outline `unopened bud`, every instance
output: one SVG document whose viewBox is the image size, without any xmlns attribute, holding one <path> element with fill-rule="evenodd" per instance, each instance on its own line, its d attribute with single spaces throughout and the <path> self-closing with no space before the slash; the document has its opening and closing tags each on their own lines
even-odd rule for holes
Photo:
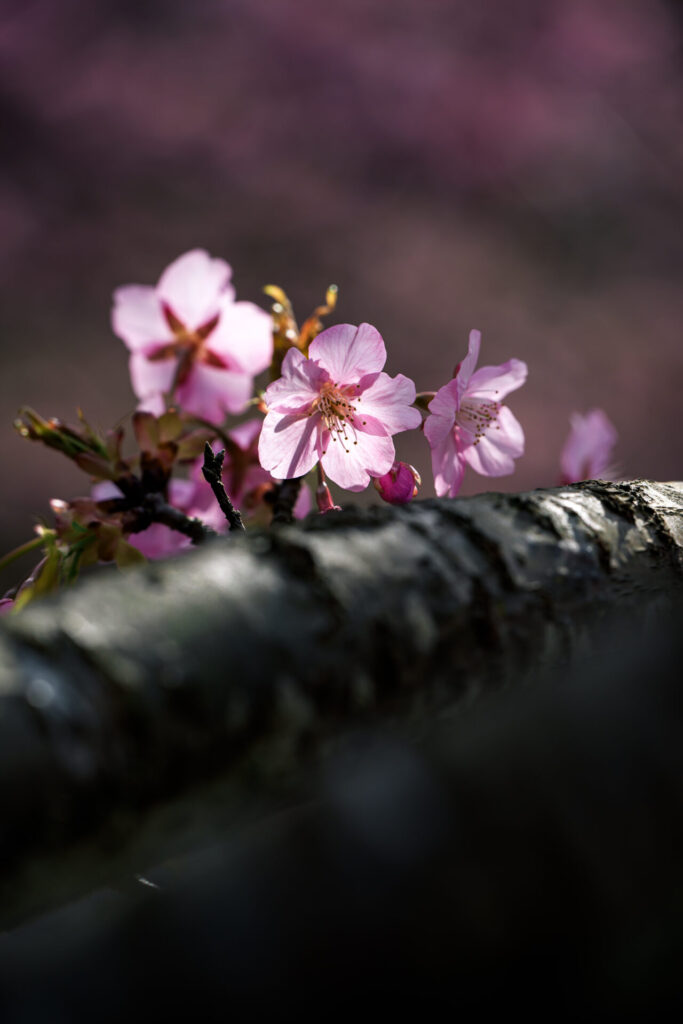
<svg viewBox="0 0 683 1024">
<path fill-rule="evenodd" d="M 420 475 L 414 467 L 403 462 L 395 462 L 390 471 L 381 477 L 373 479 L 374 485 L 383 500 L 391 504 L 404 504 L 410 501 L 417 495 L 421 482 Z"/>
</svg>

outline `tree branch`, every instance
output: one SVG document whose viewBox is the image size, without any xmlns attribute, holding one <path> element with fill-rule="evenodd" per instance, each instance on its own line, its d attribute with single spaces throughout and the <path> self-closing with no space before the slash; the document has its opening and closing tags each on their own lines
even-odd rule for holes
<svg viewBox="0 0 683 1024">
<path fill-rule="evenodd" d="M 245 529 L 240 512 L 233 505 L 225 490 L 222 479 L 222 468 L 225 455 L 225 450 L 214 453 L 210 443 L 206 442 L 204 452 L 204 462 L 202 470 L 205 479 L 211 487 L 215 497 L 229 525 L 229 531 L 244 531 Z"/>
<path fill-rule="evenodd" d="M 195 545 L 201 544 L 208 539 L 218 536 L 217 532 L 207 525 L 200 519 L 188 516 L 179 509 L 164 501 L 162 496 L 158 494 L 153 494 L 146 497 L 143 508 L 145 512 L 149 514 L 149 521 L 162 524 L 190 538 Z M 143 518 L 140 525 L 142 530 L 148 525 Z"/>
<path fill-rule="evenodd" d="M 274 490 L 273 499 L 273 511 L 272 522 L 285 525 L 292 524 L 294 520 L 293 510 L 301 489 L 303 477 L 287 479 L 278 484 Z"/>
<path fill-rule="evenodd" d="M 0 627 L 0 802 L 3 808 L 1 897 L 6 921 L 86 888 L 113 867 L 94 857 L 77 860 L 74 846 L 116 825 L 113 855 L 121 867 L 128 842 L 151 807 L 182 795 L 187 786 L 222 777 L 233 795 L 220 805 L 257 807 L 278 779 L 288 778 L 369 715 L 417 727 L 474 692 L 516 681 L 540 663 L 562 662 L 573 649 L 584 648 L 610 617 L 640 619 L 670 606 L 683 589 L 683 484 L 594 482 L 546 491 L 415 503 L 401 508 L 380 507 L 309 518 L 302 526 L 221 541 L 163 564 L 84 582 L 59 598 L 36 603 Z M 155 840 L 143 855 L 153 863 Z"/>
</svg>

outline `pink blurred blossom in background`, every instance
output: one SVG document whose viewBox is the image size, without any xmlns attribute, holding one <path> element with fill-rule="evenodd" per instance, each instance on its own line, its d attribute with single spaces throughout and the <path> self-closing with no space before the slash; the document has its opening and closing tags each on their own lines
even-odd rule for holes
<svg viewBox="0 0 683 1024">
<path fill-rule="evenodd" d="M 221 423 L 227 413 L 242 413 L 252 395 L 254 376 L 270 365 L 273 348 L 271 318 L 264 310 L 249 302 L 236 302 L 234 290 L 230 284 L 231 268 L 224 260 L 211 258 L 207 252 L 197 249 L 180 256 L 165 269 L 156 286 L 129 285 L 116 289 L 112 314 L 112 328 L 132 352 L 129 365 L 133 390 L 140 400 L 138 408 L 160 415 L 165 409 L 164 394 L 173 397 L 183 410 L 216 424 Z"/>
<path fill-rule="evenodd" d="M 594 409 L 584 414 L 575 411 L 570 417 L 571 429 L 561 454 L 561 482 L 565 484 L 590 479 L 610 479 L 615 475 L 611 462 L 613 449 L 618 439 L 617 431 L 602 409 Z"/>
</svg>

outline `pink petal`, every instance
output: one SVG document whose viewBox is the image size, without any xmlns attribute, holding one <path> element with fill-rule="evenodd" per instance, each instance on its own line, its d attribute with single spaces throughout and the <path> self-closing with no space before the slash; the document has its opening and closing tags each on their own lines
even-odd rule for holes
<svg viewBox="0 0 683 1024">
<path fill-rule="evenodd" d="M 379 373 L 371 385 L 364 390 L 362 378 L 359 384 L 362 392 L 360 398 L 355 402 L 358 416 L 362 418 L 369 413 L 384 424 L 388 433 L 392 435 L 403 430 L 414 429 L 420 426 L 422 419 L 420 411 L 412 406 L 416 396 L 416 389 L 413 381 L 400 374 L 393 378 L 385 373 Z"/>
<path fill-rule="evenodd" d="M 428 407 L 429 412 L 438 417 L 446 419 L 453 426 L 455 419 L 455 415 L 459 407 L 460 395 L 456 379 L 452 379 L 448 383 L 438 390 L 436 394 L 429 404 Z"/>
<path fill-rule="evenodd" d="M 306 409 L 319 397 L 321 385 L 330 378 L 328 373 L 314 361 L 306 358 L 298 349 L 291 348 L 286 354 L 282 366 L 282 376 L 268 386 L 265 392 L 265 401 L 268 409 L 283 412 L 298 412 Z"/>
<path fill-rule="evenodd" d="M 12 608 L 14 604 L 14 600 L 10 598 L 2 598 L 0 601 L 0 616 L 7 614 Z"/>
<path fill-rule="evenodd" d="M 259 457 L 262 467 L 278 479 L 285 479 L 305 475 L 318 461 L 320 414 L 314 416 L 269 412 L 264 421 L 259 441 Z"/>
<path fill-rule="evenodd" d="M 166 410 L 165 401 L 161 393 L 158 393 L 146 396 L 137 403 L 137 410 L 143 412 L 147 412 L 157 417 L 161 416 Z"/>
<path fill-rule="evenodd" d="M 293 513 L 295 519 L 302 519 L 309 514 L 312 508 L 312 499 L 310 489 L 303 483 L 294 506 Z"/>
<path fill-rule="evenodd" d="M 618 438 L 617 431 L 602 409 L 593 409 L 584 415 L 574 412 L 570 418 L 571 429 L 561 455 L 561 465 L 563 482 L 567 483 L 599 477 L 607 472 L 614 446 Z"/>
<path fill-rule="evenodd" d="M 172 505 L 191 514 L 189 511 L 197 495 L 197 485 L 193 480 L 189 479 L 174 478 L 170 481 L 168 490 L 169 500 Z"/>
<path fill-rule="evenodd" d="M 172 333 L 163 315 L 161 304 L 155 289 L 147 286 L 129 285 L 118 288 L 114 293 L 114 301 L 111 318 L 113 332 L 133 351 L 172 341 Z"/>
<path fill-rule="evenodd" d="M 248 451 L 256 441 L 261 431 L 263 420 L 253 418 L 244 422 L 233 428 L 229 431 L 229 435 L 232 441 L 243 451 Z"/>
<path fill-rule="evenodd" d="M 178 361 L 175 357 L 157 361 L 151 361 L 139 353 L 135 353 L 130 356 L 129 366 L 132 388 L 137 397 L 146 402 L 152 395 L 158 405 L 159 396 L 170 391 L 173 384 Z M 160 407 L 163 413 L 163 400 Z"/>
<path fill-rule="evenodd" d="M 91 496 L 94 501 L 98 502 L 123 497 L 123 493 L 113 481 L 100 481 L 94 484 L 91 488 Z"/>
<path fill-rule="evenodd" d="M 226 412 L 238 413 L 243 411 L 252 394 L 252 377 L 241 372 L 234 372 L 195 362 L 186 379 L 177 389 L 177 401 L 183 410 L 203 418 L 215 424 L 220 424 L 225 417 Z"/>
<path fill-rule="evenodd" d="M 528 371 L 526 363 L 516 359 L 512 359 L 498 366 L 491 366 L 483 367 L 472 374 L 466 390 L 468 396 L 485 398 L 496 401 L 502 400 L 505 396 L 525 383 Z"/>
<path fill-rule="evenodd" d="M 221 305 L 220 318 L 217 325 L 207 338 L 206 347 L 225 361 L 230 368 L 239 369 L 254 376 L 270 365 L 273 353 L 273 342 L 272 321 L 270 315 L 253 303 L 225 301 Z"/>
<path fill-rule="evenodd" d="M 346 490 L 361 491 L 369 484 L 372 477 L 378 477 L 387 473 L 393 464 L 395 457 L 395 448 L 391 437 L 366 433 L 361 428 L 357 434 L 356 441 L 343 442 L 326 432 L 323 438 L 324 453 L 320 460 L 324 470 L 331 480 Z"/>
<path fill-rule="evenodd" d="M 454 421 L 441 416 L 435 416 L 431 415 L 426 420 L 424 426 L 424 434 L 432 450 L 441 446 L 454 429 Z"/>
<path fill-rule="evenodd" d="M 439 444 L 432 447 L 432 469 L 437 497 L 455 497 L 461 486 L 465 469 L 465 462 L 456 440 L 456 432 L 453 428 Z"/>
<path fill-rule="evenodd" d="M 128 536 L 128 542 L 149 559 L 154 560 L 167 557 L 191 545 L 191 540 L 177 531 L 172 530 L 168 527 L 158 523 L 154 523 L 145 530 Z"/>
<path fill-rule="evenodd" d="M 479 357 L 481 338 L 481 332 L 477 330 L 471 330 L 469 336 L 468 353 L 464 360 L 460 363 L 454 376 L 457 383 L 458 391 L 460 398 L 464 394 Z"/>
<path fill-rule="evenodd" d="M 226 296 L 231 296 L 235 293 L 229 283 L 232 272 L 230 266 L 222 259 L 212 259 L 205 250 L 197 249 L 184 254 L 171 263 L 162 274 L 157 285 L 157 295 L 165 302 L 188 329 L 196 329 L 210 320 L 219 312 L 220 304 Z"/>
<path fill-rule="evenodd" d="M 514 459 L 522 455 L 524 451 L 524 434 L 521 426 L 511 411 L 505 406 L 500 409 L 496 426 L 488 429 L 476 444 L 468 444 L 464 449 L 463 454 L 468 464 L 478 473 L 489 476 L 503 476 L 514 472 Z"/>
<path fill-rule="evenodd" d="M 336 325 L 325 330 L 315 338 L 309 347 L 309 357 L 314 359 L 327 371 L 334 382 L 340 385 L 357 383 L 364 375 L 382 370 L 386 361 L 386 350 L 382 337 L 374 327 L 364 322 L 358 327 L 346 324 Z"/>
</svg>

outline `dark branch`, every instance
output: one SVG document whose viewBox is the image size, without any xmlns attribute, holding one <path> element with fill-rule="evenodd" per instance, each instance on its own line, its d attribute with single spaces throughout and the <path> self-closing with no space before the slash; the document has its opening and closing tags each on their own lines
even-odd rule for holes
<svg viewBox="0 0 683 1024">
<path fill-rule="evenodd" d="M 103 856 L 73 854 L 78 841 L 117 831 L 109 847 L 120 864 L 150 809 L 222 775 L 230 800 L 220 802 L 227 820 L 236 807 L 257 812 L 263 798 L 364 721 L 386 721 L 418 732 L 441 715 L 459 710 L 474 694 L 517 683 L 540 664 L 560 666 L 577 650 L 587 651 L 611 616 L 626 633 L 641 619 L 659 616 L 683 591 L 683 485 L 590 483 L 532 493 L 419 502 L 400 508 L 377 507 L 309 518 L 300 526 L 215 542 L 210 549 L 120 575 L 91 578 L 53 600 L 40 601 L 0 624 L 0 803 L 2 807 L 0 903 L 6 921 L 84 890 L 107 874 Z M 159 855 L 158 835 L 140 855 L 142 869 Z"/>
<path fill-rule="evenodd" d="M 222 468 L 226 450 L 214 453 L 210 443 L 206 442 L 204 452 L 204 462 L 202 470 L 205 479 L 211 487 L 215 497 L 229 525 L 229 531 L 245 531 L 240 511 L 234 507 L 225 490 L 222 479 Z"/>
<path fill-rule="evenodd" d="M 161 495 L 154 494 L 149 496 L 145 499 L 144 510 L 149 513 L 150 522 L 162 524 L 190 538 L 195 545 L 199 545 L 208 539 L 218 536 L 217 532 L 197 518 L 189 517 L 179 509 L 165 502 Z"/>
<path fill-rule="evenodd" d="M 293 511 L 301 488 L 303 477 L 283 480 L 275 489 L 272 501 L 273 505 L 272 523 L 291 524 L 294 520 Z"/>
</svg>

